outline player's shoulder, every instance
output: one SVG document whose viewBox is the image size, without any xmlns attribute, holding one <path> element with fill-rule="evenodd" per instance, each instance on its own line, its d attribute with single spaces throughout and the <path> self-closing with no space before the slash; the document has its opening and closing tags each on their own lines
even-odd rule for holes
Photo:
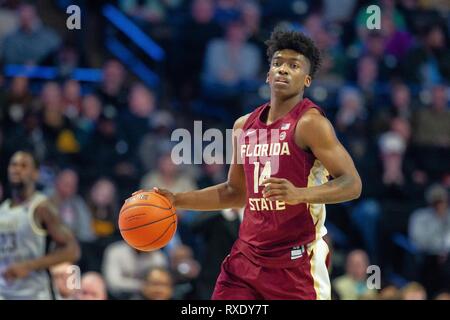
<svg viewBox="0 0 450 320">
<path fill-rule="evenodd" d="M 238 118 L 234 123 L 233 129 L 242 129 L 244 126 L 249 117 L 250 117 L 251 113 L 248 113 Z"/>
<path fill-rule="evenodd" d="M 299 119 L 296 127 L 295 138 L 298 145 L 302 148 L 310 148 L 312 144 L 318 141 L 330 141 L 331 136 L 334 136 L 334 131 L 333 127 L 331 123 L 317 108 L 312 108 L 307 110 L 303 116 Z"/>
<path fill-rule="evenodd" d="M 5 200 L 0 202 L 0 210 L 3 210 L 8 208 L 11 200 L 9 199 L 5 199 Z"/>
<path fill-rule="evenodd" d="M 326 118 L 320 111 L 320 110 L 314 107 L 312 107 L 307 110 L 299 120 L 304 120 L 309 121 L 320 118 Z"/>
<path fill-rule="evenodd" d="M 49 198 L 45 197 L 37 204 L 34 211 L 35 211 L 35 214 L 40 215 L 51 214 L 55 215 L 57 214 L 57 210 L 55 204 Z"/>
<path fill-rule="evenodd" d="M 307 130 L 310 129 L 318 128 L 331 125 L 330 121 L 316 108 L 309 108 L 298 120 L 298 128 Z"/>
</svg>

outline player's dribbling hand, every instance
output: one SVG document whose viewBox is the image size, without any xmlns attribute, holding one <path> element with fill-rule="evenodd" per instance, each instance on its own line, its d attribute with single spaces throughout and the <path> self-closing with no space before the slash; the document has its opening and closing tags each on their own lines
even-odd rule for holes
<svg viewBox="0 0 450 320">
<path fill-rule="evenodd" d="M 17 263 L 10 266 L 5 270 L 3 274 L 4 278 L 8 281 L 12 281 L 18 279 L 24 278 L 28 276 L 31 272 L 32 271 L 28 264 L 26 262 L 22 263 Z"/>
<path fill-rule="evenodd" d="M 171 202 L 173 206 L 175 206 L 174 201 L 175 203 L 175 197 L 173 193 L 165 189 L 157 188 L 159 187 L 154 187 L 153 190 L 154 191 L 159 194 L 160 194 L 165 197 Z"/>
<path fill-rule="evenodd" d="M 291 205 L 295 205 L 301 202 L 298 198 L 299 192 L 299 188 L 295 187 L 291 182 L 286 179 L 280 178 L 272 178 L 265 179 L 262 183 L 265 187 L 262 192 L 263 193 L 263 197 L 271 201 L 283 201 L 287 204 Z"/>
<path fill-rule="evenodd" d="M 145 192 L 150 192 L 152 191 L 157 193 L 160 194 L 165 197 L 170 201 L 173 206 L 175 206 L 175 197 L 173 193 L 165 189 L 159 188 L 154 186 L 152 190 L 143 190 L 143 189 L 136 191 L 132 193 L 132 196 L 134 196 L 140 193 Z"/>
</svg>

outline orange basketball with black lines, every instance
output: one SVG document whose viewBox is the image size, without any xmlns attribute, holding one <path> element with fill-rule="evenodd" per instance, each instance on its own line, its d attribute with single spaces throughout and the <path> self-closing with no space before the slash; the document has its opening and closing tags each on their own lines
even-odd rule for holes
<svg viewBox="0 0 450 320">
<path fill-rule="evenodd" d="M 143 191 L 133 195 L 125 201 L 120 211 L 119 220 L 119 229 L 122 236 L 125 241 L 134 248 L 143 251 L 151 251 L 159 249 L 167 245 L 175 233 L 177 228 L 177 218 L 176 211 L 169 199 L 153 191 Z"/>
</svg>

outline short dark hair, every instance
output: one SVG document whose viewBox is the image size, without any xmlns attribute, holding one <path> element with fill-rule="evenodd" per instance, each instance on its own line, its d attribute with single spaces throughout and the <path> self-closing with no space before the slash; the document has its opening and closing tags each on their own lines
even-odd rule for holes
<svg viewBox="0 0 450 320">
<path fill-rule="evenodd" d="M 290 49 L 300 53 L 308 59 L 310 63 L 310 76 L 313 77 L 319 68 L 321 63 L 320 50 L 315 46 L 314 41 L 303 33 L 302 32 L 285 30 L 278 28 L 272 32 L 270 39 L 265 42 L 267 46 L 267 54 L 269 62 L 271 61 L 275 52 L 281 50 L 286 49 Z"/>
<path fill-rule="evenodd" d="M 171 284 L 173 285 L 174 281 L 174 275 L 171 270 L 165 267 L 161 266 L 153 266 L 148 269 L 145 275 L 145 279 L 147 279 L 149 275 L 155 271 L 159 271 L 164 273 L 168 275 L 170 279 Z"/>
<path fill-rule="evenodd" d="M 33 162 L 33 164 L 35 167 L 35 168 L 39 170 L 40 166 L 40 162 L 35 153 L 32 151 L 28 149 L 20 149 L 16 151 L 15 150 L 14 154 L 19 153 L 23 153 L 29 155 Z"/>
</svg>

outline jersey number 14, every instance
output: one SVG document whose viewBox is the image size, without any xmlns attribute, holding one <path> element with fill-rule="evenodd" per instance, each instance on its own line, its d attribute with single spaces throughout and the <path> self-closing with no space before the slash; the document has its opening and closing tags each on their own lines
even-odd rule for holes
<svg viewBox="0 0 450 320">
<path fill-rule="evenodd" d="M 260 163 L 258 162 L 254 162 L 254 182 L 253 187 L 254 185 L 254 193 L 259 193 L 259 186 L 261 186 L 264 180 L 270 178 L 271 174 L 271 165 L 270 161 L 266 161 L 262 170 L 261 174 L 259 173 L 260 171 Z"/>
</svg>

